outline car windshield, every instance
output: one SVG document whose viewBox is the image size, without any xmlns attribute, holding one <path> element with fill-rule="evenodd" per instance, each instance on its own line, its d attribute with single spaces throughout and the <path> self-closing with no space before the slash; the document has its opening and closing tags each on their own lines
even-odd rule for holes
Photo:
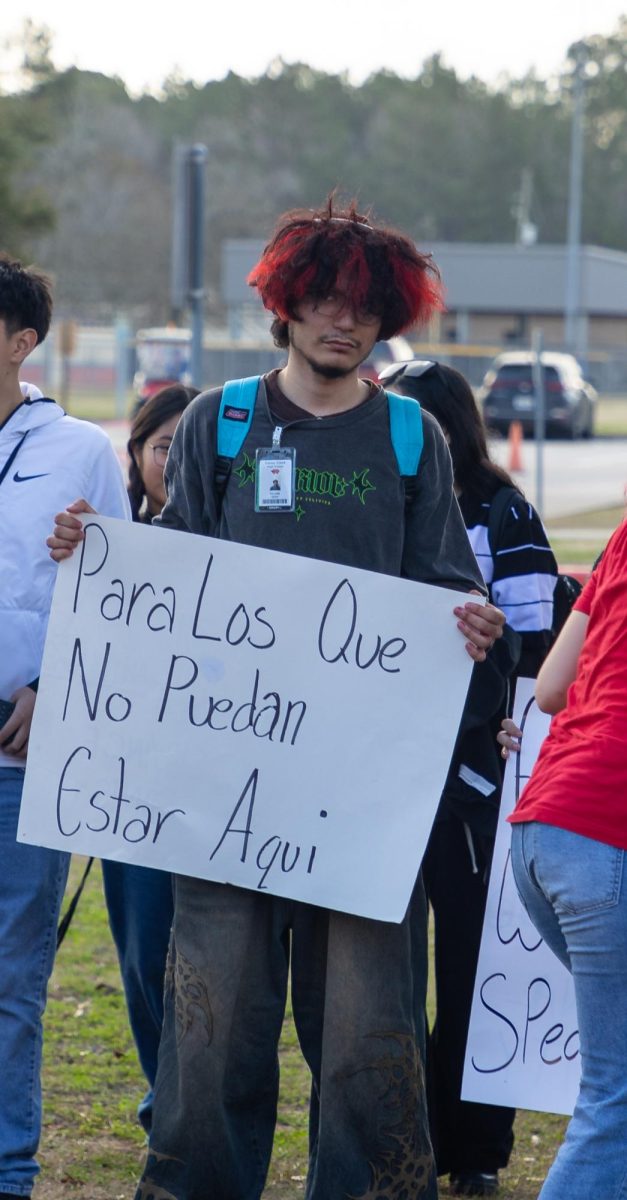
<svg viewBox="0 0 627 1200">
<path fill-rule="evenodd" d="M 522 383 L 532 385 L 532 368 L 530 364 L 508 364 L 500 367 L 497 374 L 495 382 L 498 385 L 517 386 Z M 559 384 L 559 376 L 557 370 L 550 366 L 543 366 L 544 385 Z"/>
</svg>

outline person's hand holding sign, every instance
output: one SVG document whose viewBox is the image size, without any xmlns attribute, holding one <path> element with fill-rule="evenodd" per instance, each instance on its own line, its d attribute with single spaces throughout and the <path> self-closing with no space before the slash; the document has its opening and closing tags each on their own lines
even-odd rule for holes
<svg viewBox="0 0 627 1200">
<path fill-rule="evenodd" d="M 66 510 L 55 515 L 53 534 L 45 541 L 50 550 L 50 557 L 58 563 L 70 557 L 78 545 L 84 538 L 84 534 L 82 524 L 77 515 L 82 513 L 96 515 L 96 511 L 86 500 L 81 498 L 69 505 Z"/>
<path fill-rule="evenodd" d="M 508 758 L 510 752 L 520 753 L 522 731 L 511 718 L 504 718 L 501 723 L 501 727 L 496 739 L 501 747 L 501 754 L 504 759 Z"/>
<path fill-rule="evenodd" d="M 505 620 L 505 616 L 503 612 L 490 603 L 481 605 L 468 601 L 462 606 L 454 608 L 454 614 L 458 618 L 457 625 L 466 638 L 466 649 L 471 658 L 476 662 L 484 662 L 487 653 L 496 640 L 502 636 Z M 470 595 L 481 593 L 472 591 Z"/>
</svg>

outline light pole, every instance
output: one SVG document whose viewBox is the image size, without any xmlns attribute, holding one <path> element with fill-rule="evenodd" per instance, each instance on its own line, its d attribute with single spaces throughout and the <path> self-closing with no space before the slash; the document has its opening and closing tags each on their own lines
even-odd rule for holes
<svg viewBox="0 0 627 1200">
<path fill-rule="evenodd" d="M 177 145 L 174 150 L 173 163 L 173 189 L 171 303 L 173 313 L 178 318 L 185 307 L 189 307 L 191 317 L 192 335 L 191 372 L 194 385 L 202 388 L 202 346 L 203 336 L 205 175 L 208 149 L 200 143 L 189 146 Z"/>
<path fill-rule="evenodd" d="M 582 349 L 580 341 L 581 285 L 581 223 L 583 176 L 584 76 L 585 59 L 581 52 L 576 55 L 573 79 L 573 111 L 571 131 L 567 229 L 566 278 L 564 320 L 566 348 L 573 354 Z"/>
<path fill-rule="evenodd" d="M 203 371 L 203 357 L 202 350 L 203 332 L 204 268 L 204 241 L 205 169 L 207 158 L 207 151 L 205 145 L 195 144 L 190 148 L 189 155 L 189 298 L 192 320 L 192 358 L 191 365 L 193 382 L 196 387 L 202 387 Z"/>
</svg>

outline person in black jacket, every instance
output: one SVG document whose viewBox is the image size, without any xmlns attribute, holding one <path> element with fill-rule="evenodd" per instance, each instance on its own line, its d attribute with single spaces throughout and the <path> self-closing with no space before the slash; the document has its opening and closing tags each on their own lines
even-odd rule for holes
<svg viewBox="0 0 627 1200">
<path fill-rule="evenodd" d="M 505 636 L 495 645 L 484 663 L 475 666 L 463 719 L 439 810 L 423 863 L 423 875 L 435 922 L 436 1021 L 429 1037 L 427 1061 L 429 1116 L 438 1174 L 450 1174 L 453 1195 L 492 1195 L 498 1188 L 498 1170 L 507 1165 L 513 1144 L 514 1109 L 460 1100 L 465 1050 L 502 784 L 502 764 L 495 738 L 502 718 L 509 712 L 510 690 L 514 675 L 535 676 L 553 640 L 553 596 L 558 568 L 539 516 L 504 470 L 489 458 L 485 428 L 470 386 L 460 373 L 439 363 L 417 361 L 387 367 L 380 378 L 385 386 L 413 397 L 437 419 L 447 439 L 453 463 L 455 489 L 468 534 L 492 601 L 506 614 Z"/>
</svg>

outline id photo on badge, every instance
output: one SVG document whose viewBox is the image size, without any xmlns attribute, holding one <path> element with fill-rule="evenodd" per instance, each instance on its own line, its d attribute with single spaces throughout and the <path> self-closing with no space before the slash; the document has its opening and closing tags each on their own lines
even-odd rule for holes
<svg viewBox="0 0 627 1200">
<path fill-rule="evenodd" d="M 295 506 L 295 452 L 293 448 L 258 448 L 256 455 L 255 511 L 263 512 L 293 511 Z"/>
</svg>

